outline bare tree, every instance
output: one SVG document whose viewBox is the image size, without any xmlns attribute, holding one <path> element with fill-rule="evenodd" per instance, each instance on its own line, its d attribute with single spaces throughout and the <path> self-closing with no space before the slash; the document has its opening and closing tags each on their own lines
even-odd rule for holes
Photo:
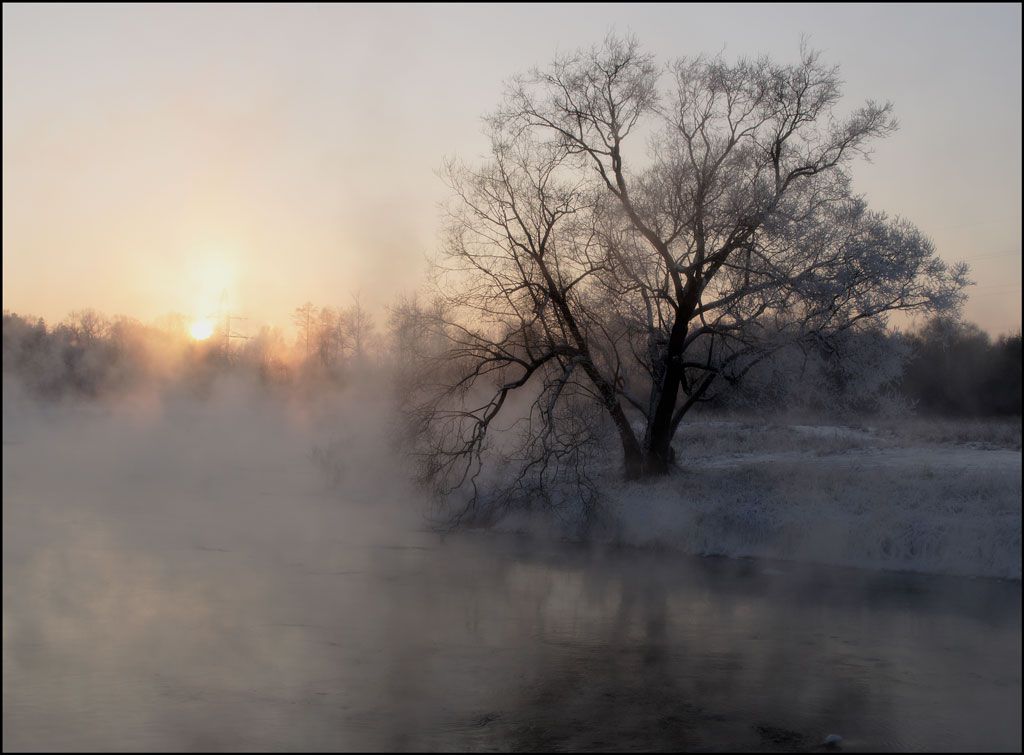
<svg viewBox="0 0 1024 755">
<path fill-rule="evenodd" d="M 321 367 L 330 369 L 336 366 L 339 352 L 344 340 L 344 319 L 341 312 L 328 307 L 322 307 L 317 314 L 315 326 L 315 337 L 316 349 Z"/>
<path fill-rule="evenodd" d="M 428 313 L 426 308 L 415 294 L 399 294 L 392 305 L 388 307 L 387 337 L 387 345 L 390 361 L 397 375 L 397 387 L 400 392 L 405 392 L 412 386 L 419 363 L 429 350 L 431 330 L 427 324 Z"/>
<path fill-rule="evenodd" d="M 910 223 L 873 211 L 851 190 L 848 164 L 897 127 L 889 106 L 869 102 L 842 119 L 832 112 L 840 97 L 839 72 L 802 45 L 798 64 L 786 65 L 759 59 L 683 58 L 661 70 L 633 41 L 609 37 L 601 46 L 557 60 L 551 66 L 514 79 L 499 110 L 488 119 L 493 159 L 481 168 L 449 162 L 443 172 L 454 193 L 446 244 L 435 266 L 450 347 L 443 356 L 448 376 L 421 406 L 419 426 L 427 472 L 442 493 L 479 479 L 489 434 L 513 393 L 530 395 L 515 449 L 503 455 L 518 462 L 518 479 L 579 467 L 597 432 L 589 417 L 610 420 L 628 478 L 666 473 L 674 458 L 671 442 L 685 414 L 719 382 L 737 383 L 752 366 L 785 345 L 804 344 L 826 349 L 836 334 L 880 325 L 895 310 L 955 311 L 962 302 L 967 267 L 950 267 L 937 258 L 932 244 Z"/>
<path fill-rule="evenodd" d="M 265 325 L 260 330 L 255 337 L 247 341 L 242 350 L 242 360 L 256 369 L 262 380 L 266 383 L 282 383 L 286 381 L 289 373 L 285 335 L 279 328 Z"/>
<path fill-rule="evenodd" d="M 316 330 L 316 321 L 318 310 L 311 302 L 307 301 L 304 305 L 296 308 L 292 316 L 293 322 L 298 330 L 298 340 L 304 347 L 304 354 L 306 359 L 310 358 L 315 340 Z"/>
<path fill-rule="evenodd" d="M 105 336 L 110 326 L 109 320 L 102 314 L 90 308 L 71 312 L 62 324 L 62 326 L 76 345 L 89 345 L 99 340 Z"/>
<path fill-rule="evenodd" d="M 372 317 L 361 304 L 359 295 L 355 294 L 353 298 L 353 304 L 340 314 L 339 321 L 342 325 L 343 332 L 352 350 L 354 360 L 358 362 L 364 359 L 375 330 L 375 325 Z"/>
</svg>

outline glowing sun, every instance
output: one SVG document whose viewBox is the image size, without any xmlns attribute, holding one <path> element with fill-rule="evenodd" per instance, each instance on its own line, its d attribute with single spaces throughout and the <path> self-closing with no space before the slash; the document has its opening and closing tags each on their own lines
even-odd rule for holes
<svg viewBox="0 0 1024 755">
<path fill-rule="evenodd" d="M 204 340 L 210 337 L 213 332 L 213 326 L 209 321 L 204 320 L 194 322 L 190 328 L 190 332 L 193 338 L 197 340 Z"/>
</svg>

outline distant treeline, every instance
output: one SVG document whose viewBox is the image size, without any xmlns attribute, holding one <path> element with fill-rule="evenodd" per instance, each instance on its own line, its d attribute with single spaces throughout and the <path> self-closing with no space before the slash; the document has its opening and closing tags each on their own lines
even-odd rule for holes
<svg viewBox="0 0 1024 755">
<path fill-rule="evenodd" d="M 879 330 L 852 332 L 817 349 L 784 352 L 755 369 L 744 384 L 722 394 L 717 406 L 771 407 L 775 409 L 802 409 L 818 415 L 863 414 L 891 411 L 938 417 L 1020 417 L 1022 404 L 1021 333 L 994 339 L 974 324 L 947 318 L 935 318 L 918 330 L 904 333 Z"/>
<path fill-rule="evenodd" d="M 278 328 L 264 327 L 254 336 L 238 340 L 218 329 L 205 341 L 190 337 L 188 318 L 171 314 L 149 325 L 127 317 L 107 318 L 91 309 L 75 312 L 53 328 L 39 319 L 3 312 L 3 369 L 5 378 L 14 378 L 35 395 L 52 398 L 113 396 L 147 383 L 169 388 L 200 390 L 225 372 L 241 373 L 266 385 L 307 387 L 329 381 L 342 384 L 354 368 L 389 370 L 397 381 L 416 379 L 416 368 L 409 355 L 424 348 L 425 340 L 414 328 L 429 312 L 407 300 L 393 308 L 387 331 L 379 335 L 371 317 L 357 304 L 346 309 L 317 308 L 308 302 L 295 310 L 293 338 Z M 820 351 L 781 353 L 749 373 L 742 384 L 721 392 L 708 408 L 742 407 L 773 412 L 795 407 L 825 413 L 839 411 L 867 413 L 890 409 L 910 410 L 923 415 L 973 417 L 1020 416 L 1022 395 L 1021 334 L 993 339 L 973 324 L 937 318 L 915 333 L 872 331 L 852 334 Z M 444 344 L 434 344 L 432 351 L 443 350 Z"/>
<path fill-rule="evenodd" d="M 932 321 L 920 331 L 906 336 L 912 350 L 904 369 L 901 385 L 902 392 L 914 401 L 919 412 L 938 415 L 969 416 L 993 416 L 1022 415 L 1022 338 L 1020 333 L 1010 336 L 1000 336 L 995 342 L 974 324 L 938 319 Z"/>
<path fill-rule="evenodd" d="M 73 312 L 53 328 L 41 318 L 24 317 L 6 310 L 3 314 L 3 370 L 5 378 L 15 378 L 32 393 L 47 398 L 76 397 L 102 398 L 147 385 L 201 392 L 217 376 L 229 373 L 250 377 L 266 385 L 283 386 L 343 381 L 353 368 L 362 368 L 380 357 L 372 319 L 358 304 L 345 310 L 314 307 L 308 303 L 296 310 L 297 338 L 291 338 L 278 327 L 264 327 L 252 337 L 241 337 L 218 324 L 210 337 L 199 341 L 190 334 L 190 320 L 180 313 L 163 316 L 151 325 L 123 316 L 109 318 L 91 309 Z"/>
</svg>

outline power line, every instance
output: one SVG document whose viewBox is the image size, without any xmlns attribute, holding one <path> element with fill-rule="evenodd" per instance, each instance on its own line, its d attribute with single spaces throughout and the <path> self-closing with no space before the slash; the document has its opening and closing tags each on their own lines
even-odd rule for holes
<svg viewBox="0 0 1024 755">
<path fill-rule="evenodd" d="M 219 305 L 216 314 L 210 316 L 216 316 L 219 325 L 223 321 L 223 325 L 220 336 L 223 340 L 220 349 L 224 360 L 231 361 L 231 350 L 230 343 L 232 338 L 247 340 L 252 337 L 232 332 L 231 325 L 232 320 L 246 320 L 249 318 L 236 316 L 231 314 L 228 302 L 227 289 L 223 289 L 221 295 Z"/>
</svg>

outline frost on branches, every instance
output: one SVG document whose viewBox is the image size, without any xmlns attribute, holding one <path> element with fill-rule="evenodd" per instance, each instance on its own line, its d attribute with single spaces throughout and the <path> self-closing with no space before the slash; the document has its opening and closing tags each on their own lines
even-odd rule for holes
<svg viewBox="0 0 1024 755">
<path fill-rule="evenodd" d="M 463 490 L 464 513 L 474 510 L 486 483 L 491 500 L 540 499 L 569 480 L 587 495 L 588 468 L 601 438 L 614 438 L 626 478 L 666 474 L 675 458 L 671 442 L 688 411 L 723 386 L 740 386 L 747 371 L 781 350 L 869 342 L 849 335 L 884 328 L 887 314 L 899 310 L 955 312 L 963 301 L 967 269 L 942 263 L 929 240 L 913 224 L 872 211 L 852 190 L 847 166 L 897 127 L 889 104 L 868 103 L 844 116 L 834 112 L 840 98 L 839 72 L 804 47 L 796 64 L 782 65 L 765 58 L 730 63 L 720 58 L 683 58 L 661 68 L 632 41 L 611 39 L 511 81 L 500 109 L 487 118 L 492 159 L 479 167 L 450 161 L 443 172 L 453 191 L 445 242 L 435 266 L 435 305 L 417 327 L 431 333 L 419 340 L 444 345 L 432 351 L 407 399 L 415 411 L 417 448 L 425 473 L 442 496 Z"/>
</svg>

